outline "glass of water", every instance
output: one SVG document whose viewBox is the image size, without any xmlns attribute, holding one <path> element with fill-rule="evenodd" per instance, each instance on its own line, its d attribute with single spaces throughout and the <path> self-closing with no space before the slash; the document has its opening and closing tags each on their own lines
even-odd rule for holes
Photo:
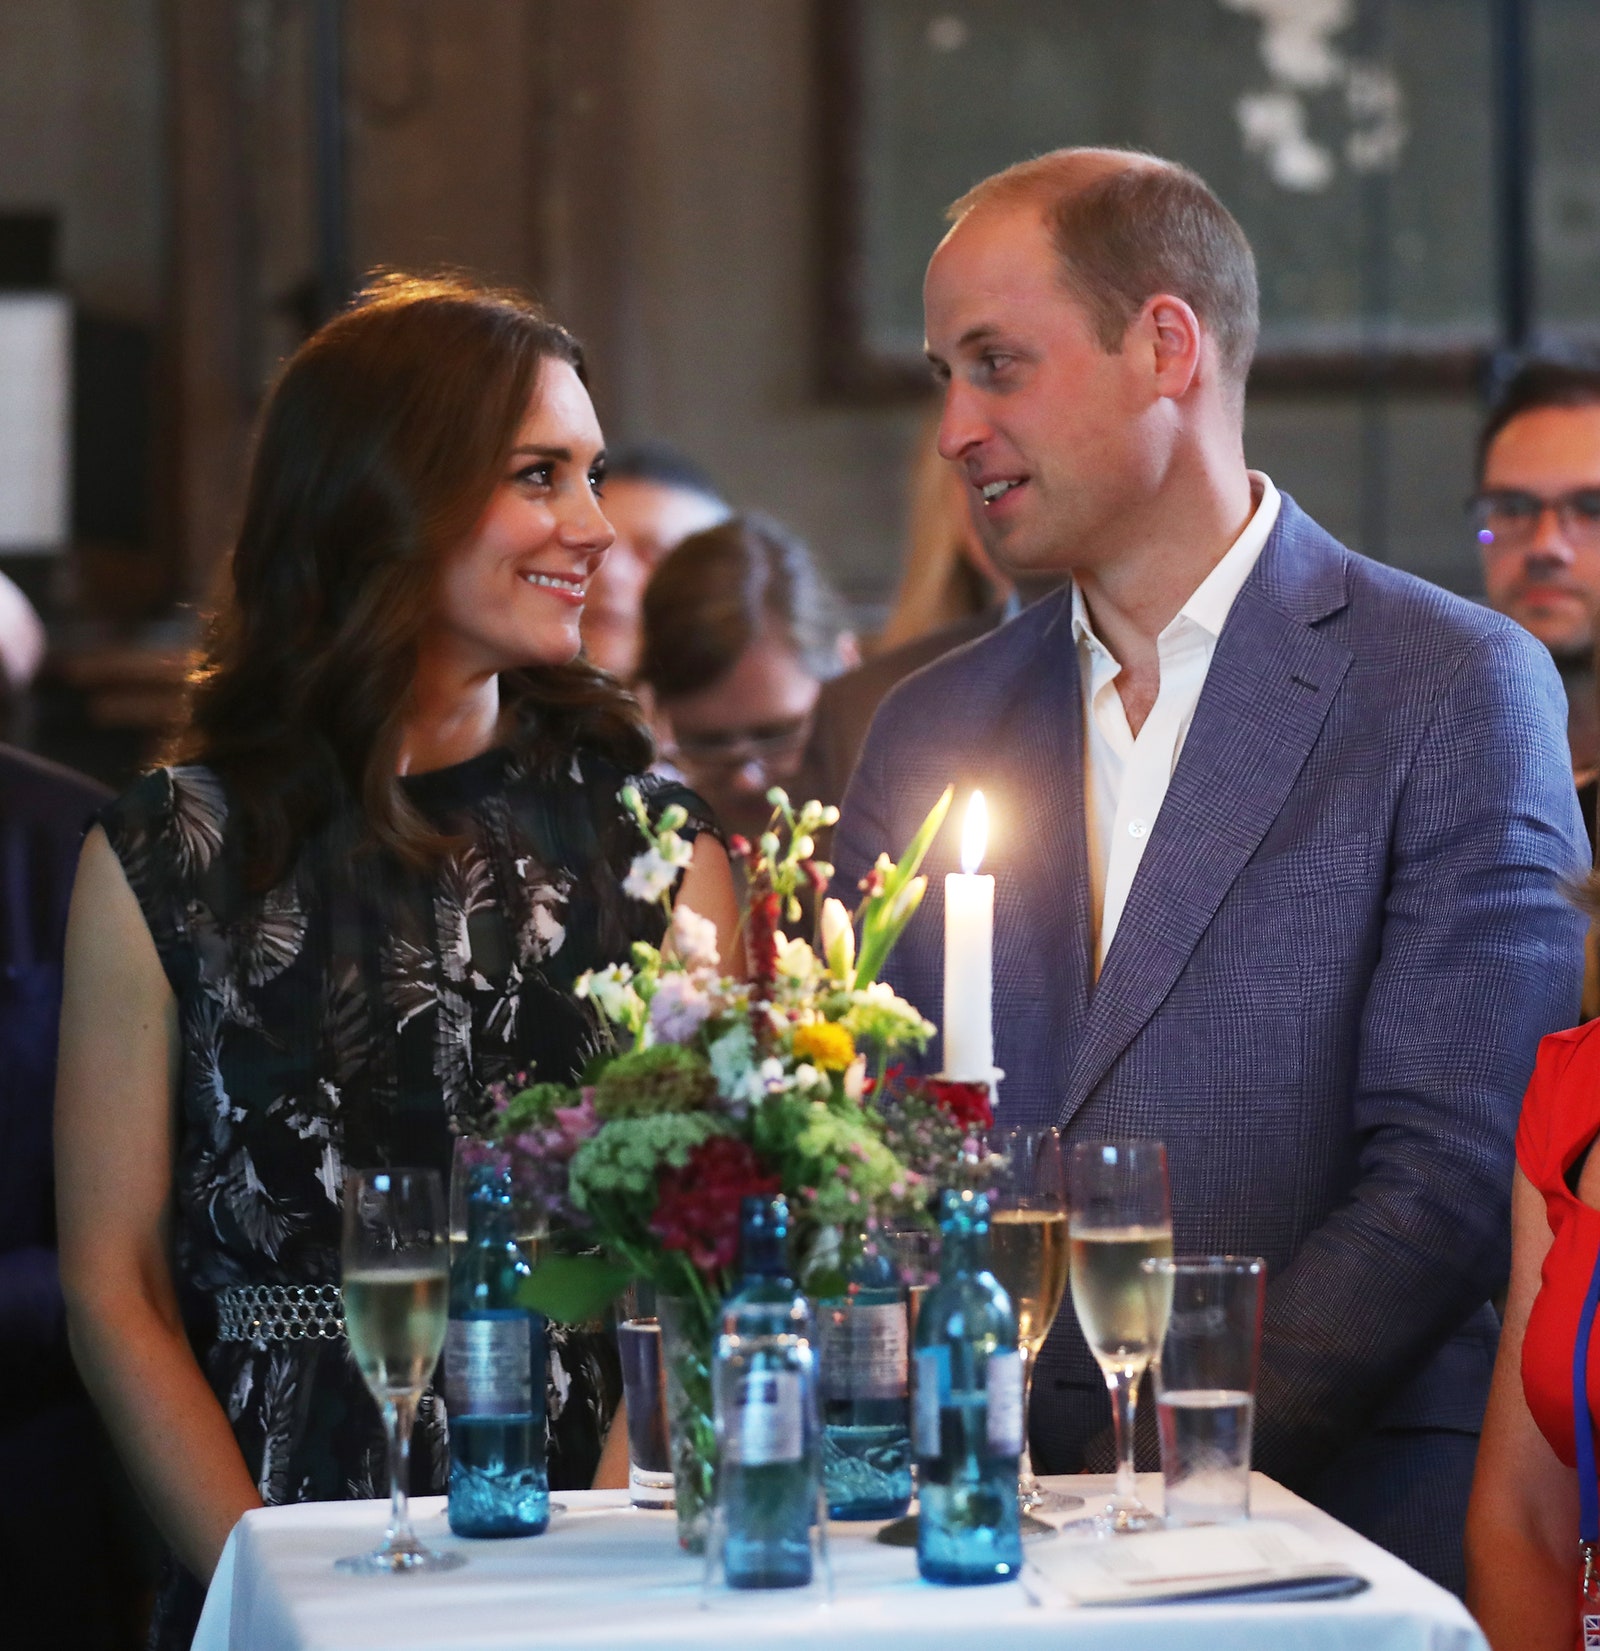
<svg viewBox="0 0 1600 1651">
<path fill-rule="evenodd" d="M 417 1404 L 437 1365 L 445 1337 L 448 1306 L 448 1226 L 444 1191 L 437 1171 L 418 1169 L 352 1170 L 345 1180 L 341 1255 L 343 1304 L 348 1338 L 357 1366 L 381 1410 L 389 1444 L 391 1511 L 385 1542 L 375 1551 L 335 1561 L 339 1569 L 362 1572 L 451 1570 L 465 1562 L 460 1552 L 437 1552 L 422 1545 L 411 1527 L 408 1502 L 409 1442 Z"/>
<path fill-rule="evenodd" d="M 1172 1309 L 1155 1376 L 1167 1521 L 1171 1524 L 1189 1525 L 1228 1522 L 1248 1518 L 1253 1416 L 1263 1317 L 1266 1265 L 1262 1259 L 1224 1256 L 1158 1259 L 1145 1262 L 1146 1270 L 1169 1281 Z"/>
</svg>

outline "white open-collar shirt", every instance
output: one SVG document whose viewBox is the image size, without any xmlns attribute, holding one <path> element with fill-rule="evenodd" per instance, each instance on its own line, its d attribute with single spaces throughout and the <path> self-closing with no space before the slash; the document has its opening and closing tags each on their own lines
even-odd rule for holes
<svg viewBox="0 0 1600 1651">
<path fill-rule="evenodd" d="M 1115 684 L 1122 667 L 1094 632 L 1088 608 L 1075 580 L 1072 592 L 1073 633 L 1078 655 L 1084 712 L 1085 808 L 1096 974 L 1107 955 L 1189 729 L 1223 626 L 1277 519 L 1281 497 L 1268 476 L 1251 471 L 1252 489 L 1260 496 L 1248 524 L 1158 637 L 1159 695 L 1135 738 Z"/>
</svg>

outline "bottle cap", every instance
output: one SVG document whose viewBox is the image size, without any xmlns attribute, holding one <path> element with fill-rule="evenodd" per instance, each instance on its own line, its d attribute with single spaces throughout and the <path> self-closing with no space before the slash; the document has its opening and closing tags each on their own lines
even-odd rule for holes
<svg viewBox="0 0 1600 1651">
<path fill-rule="evenodd" d="M 786 1200 L 783 1196 L 754 1195 L 743 1198 L 741 1208 L 741 1228 L 746 1237 L 768 1234 L 779 1240 L 787 1239 L 789 1214 Z"/>
<path fill-rule="evenodd" d="M 989 1201 L 984 1193 L 969 1188 L 957 1189 L 944 1189 L 939 1196 L 939 1220 L 941 1227 L 953 1223 L 975 1229 L 987 1227 L 990 1216 Z"/>
</svg>

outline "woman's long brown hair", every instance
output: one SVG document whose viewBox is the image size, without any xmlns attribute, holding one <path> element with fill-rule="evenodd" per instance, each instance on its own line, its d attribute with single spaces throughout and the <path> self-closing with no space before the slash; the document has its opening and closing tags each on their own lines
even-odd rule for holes
<svg viewBox="0 0 1600 1651">
<path fill-rule="evenodd" d="M 276 380 L 262 417 L 227 591 L 191 681 L 188 720 L 166 755 L 169 761 L 206 764 L 224 778 L 249 884 L 268 888 L 286 873 L 307 837 L 342 805 L 359 809 L 368 840 L 411 866 L 433 865 L 451 844 L 408 800 L 395 775 L 419 652 L 441 559 L 470 535 L 500 481 L 546 360 L 563 361 L 584 377 L 581 347 L 527 299 L 460 279 L 386 275 L 305 343 Z M 502 703 L 517 731 L 512 741 L 535 767 L 552 771 L 583 743 L 635 772 L 650 762 L 651 743 L 632 699 L 609 675 L 579 661 L 502 674 Z"/>
</svg>

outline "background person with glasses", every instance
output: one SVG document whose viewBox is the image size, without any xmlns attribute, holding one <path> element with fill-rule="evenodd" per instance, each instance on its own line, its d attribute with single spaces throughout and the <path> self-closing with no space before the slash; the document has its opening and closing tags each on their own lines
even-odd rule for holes
<svg viewBox="0 0 1600 1651">
<path fill-rule="evenodd" d="M 1503 383 L 1492 402 L 1478 448 L 1478 489 L 1469 506 L 1482 558 L 1488 604 L 1523 625 L 1551 651 L 1567 690 L 1569 745 L 1592 847 L 1596 826 L 1595 780 L 1600 767 L 1600 706 L 1597 702 L 1595 665 L 1596 617 L 1600 610 L 1600 361 L 1527 360 Z"/>
<path fill-rule="evenodd" d="M 765 795 L 773 785 L 804 789 L 801 767 L 821 682 L 858 661 L 854 636 L 844 625 L 841 607 L 799 538 L 770 518 L 745 514 L 685 539 L 658 567 L 645 593 L 641 679 L 653 692 L 659 714 L 671 734 L 667 754 L 711 806 L 725 829 L 756 839 L 771 815 Z"/>
</svg>

